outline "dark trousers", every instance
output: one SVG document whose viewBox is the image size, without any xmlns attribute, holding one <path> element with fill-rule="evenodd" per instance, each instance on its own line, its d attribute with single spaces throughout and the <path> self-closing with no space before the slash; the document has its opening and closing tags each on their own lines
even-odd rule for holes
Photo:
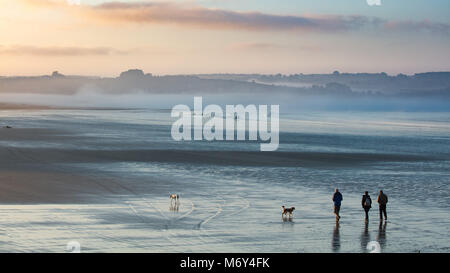
<svg viewBox="0 0 450 273">
<path fill-rule="evenodd" d="M 340 209 L 340 205 L 335 205 L 334 208 L 334 213 L 337 215 L 339 215 Z"/>
<path fill-rule="evenodd" d="M 369 220 L 367 219 L 369 219 L 369 215 L 368 215 L 370 208 L 371 207 L 364 207 L 365 215 L 365 219 Z"/>
<path fill-rule="evenodd" d="M 383 217 L 383 213 L 384 215 L 384 217 L 386 220 L 387 218 L 386 205 L 381 205 L 380 203 L 379 207 L 380 219 L 382 219 Z"/>
</svg>

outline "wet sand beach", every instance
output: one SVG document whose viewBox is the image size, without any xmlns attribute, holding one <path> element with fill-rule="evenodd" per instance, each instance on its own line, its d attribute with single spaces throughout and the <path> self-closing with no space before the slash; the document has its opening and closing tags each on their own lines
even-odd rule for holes
<svg viewBox="0 0 450 273">
<path fill-rule="evenodd" d="M 387 149 L 376 152 L 287 150 L 265 153 L 225 146 L 212 146 L 215 150 L 211 150 L 207 143 L 197 150 L 194 142 L 184 148 L 163 138 L 160 133 L 166 130 L 164 126 L 142 131 L 139 126 L 99 119 L 86 121 L 85 116 L 68 115 L 69 120 L 80 120 L 60 126 L 65 120 L 65 111 L 33 113 L 31 117 L 10 118 L 7 124 L 14 124 L 13 129 L 0 128 L 0 252 L 64 252 L 69 241 L 79 241 L 82 251 L 91 252 L 367 252 L 366 246 L 371 241 L 379 241 L 383 252 L 449 252 L 448 239 L 450 218 L 444 203 L 432 208 L 418 196 L 425 191 L 412 183 L 409 190 L 402 191 L 407 179 L 400 177 L 415 168 L 418 176 L 430 167 L 435 174 L 445 167 L 446 153 L 400 153 Z M 379 222 L 376 203 L 371 211 L 369 224 L 365 226 L 360 201 L 362 190 L 367 188 L 375 201 L 378 188 L 383 187 L 390 198 L 388 208 L 389 222 Z M 332 213 L 331 193 L 336 185 L 344 194 L 341 222 L 337 226 Z M 430 202 L 448 194 L 448 184 L 436 179 L 446 174 L 445 170 L 437 176 L 432 175 L 428 189 L 441 189 L 429 197 Z M 281 219 L 281 205 L 296 206 L 293 219 Z M 170 206 L 169 193 L 179 193 L 181 197 L 179 206 Z M 37 122 L 34 115 L 46 117 Z M 97 114 L 91 111 L 88 115 L 95 119 Z M 402 197 L 402 193 L 409 196 L 412 202 Z M 413 189 L 421 191 L 419 195 L 412 193 Z M 29 127 L 32 118 L 36 127 Z"/>
</svg>

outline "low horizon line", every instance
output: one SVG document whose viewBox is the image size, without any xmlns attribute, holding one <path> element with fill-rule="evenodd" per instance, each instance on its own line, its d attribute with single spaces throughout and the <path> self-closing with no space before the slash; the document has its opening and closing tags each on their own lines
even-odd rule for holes
<svg viewBox="0 0 450 273">
<path fill-rule="evenodd" d="M 35 77 L 52 76 L 52 73 L 57 72 L 63 76 L 91 77 L 99 77 L 103 78 L 120 77 L 121 72 L 126 72 L 132 70 L 139 70 L 143 71 L 145 75 L 151 74 L 153 76 L 191 76 L 214 75 L 270 75 L 268 76 L 279 75 L 287 76 L 296 75 L 333 75 L 336 71 L 340 74 L 373 74 L 385 74 L 389 76 L 399 76 L 397 75 L 413 76 L 418 74 L 433 73 L 450 73 L 450 70 L 425 70 L 421 72 L 407 73 L 400 72 L 396 73 L 390 73 L 382 71 L 378 72 L 344 72 L 337 70 L 330 72 L 310 73 L 312 72 L 280 73 L 282 72 L 270 73 L 260 73 L 256 72 L 242 73 L 222 72 L 204 73 L 186 73 L 164 74 L 156 74 L 152 72 L 145 72 L 145 70 L 137 68 L 129 68 L 131 69 L 124 70 L 115 75 L 105 75 L 83 74 L 66 74 L 62 73 L 58 70 L 54 70 L 49 74 L 28 74 L 4 75 L 0 75 L 0 78 L 17 77 Z"/>
</svg>

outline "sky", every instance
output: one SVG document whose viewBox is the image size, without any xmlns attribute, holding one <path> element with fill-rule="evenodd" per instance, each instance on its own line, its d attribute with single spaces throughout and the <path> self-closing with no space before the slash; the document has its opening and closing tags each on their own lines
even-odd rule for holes
<svg viewBox="0 0 450 273">
<path fill-rule="evenodd" d="M 238 73 L 292 74 L 299 73 L 330 73 L 336 70 L 343 72 L 385 72 L 389 74 L 410 74 L 432 71 L 450 71 L 450 0 L 381 0 L 380 6 L 369 6 L 366 0 L 137 0 L 129 1 L 95 0 L 0 0 L 0 75 L 47 75 L 56 70 L 63 74 L 80 75 L 116 76 L 126 69 L 137 68 L 156 75 L 173 74 Z"/>
</svg>

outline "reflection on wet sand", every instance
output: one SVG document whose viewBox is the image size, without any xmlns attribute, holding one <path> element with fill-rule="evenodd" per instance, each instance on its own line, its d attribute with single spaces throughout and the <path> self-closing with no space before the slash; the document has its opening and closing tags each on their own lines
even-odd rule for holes
<svg viewBox="0 0 450 273">
<path fill-rule="evenodd" d="M 293 223 L 293 218 L 291 217 L 282 217 L 282 221 L 285 222 L 289 222 Z"/>
<path fill-rule="evenodd" d="M 370 235 L 368 227 L 369 223 L 367 222 L 365 222 L 364 228 L 360 238 L 361 242 L 361 251 L 363 252 L 367 252 L 367 246 L 370 241 Z"/>
<path fill-rule="evenodd" d="M 171 203 L 169 209 L 169 211 L 176 212 L 180 211 L 179 210 L 179 203 L 177 202 L 175 203 Z"/>
<path fill-rule="evenodd" d="M 341 246 L 340 241 L 340 234 L 339 227 L 340 229 L 339 222 L 336 222 L 336 224 L 333 233 L 332 244 L 332 248 L 333 252 L 339 252 Z"/>
<path fill-rule="evenodd" d="M 295 228 L 294 230 L 295 223 L 291 217 L 282 217 L 282 232 L 285 233 L 289 233 L 294 232 Z"/>
<path fill-rule="evenodd" d="M 377 237 L 377 240 L 381 247 L 381 249 L 384 249 L 386 244 L 386 230 L 387 222 L 385 221 L 380 221 L 379 226 Z"/>
</svg>

